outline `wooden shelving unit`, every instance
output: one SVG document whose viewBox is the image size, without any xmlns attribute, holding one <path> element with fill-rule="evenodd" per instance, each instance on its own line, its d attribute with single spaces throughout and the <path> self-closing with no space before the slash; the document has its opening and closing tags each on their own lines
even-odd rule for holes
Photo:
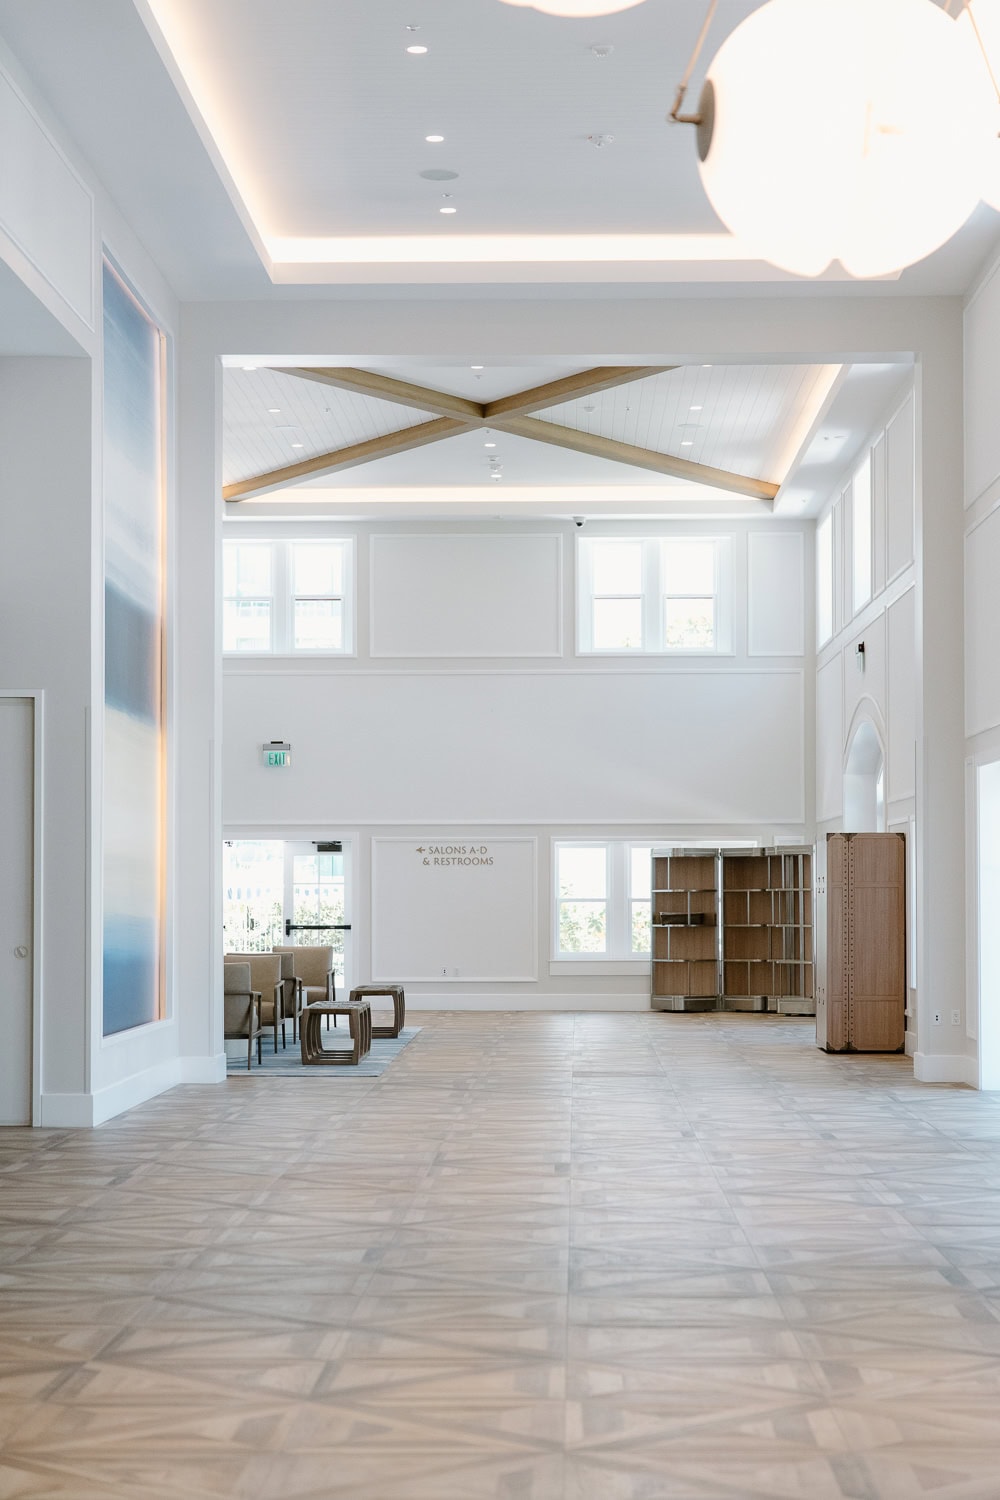
<svg viewBox="0 0 1000 1500">
<path fill-rule="evenodd" d="M 651 993 L 654 1010 L 709 1010 L 715 1008 L 814 1014 L 812 854 L 804 845 L 777 848 L 653 850 L 653 943 Z"/>
<path fill-rule="evenodd" d="M 652 867 L 652 924 L 651 1001 L 653 1009 L 687 1011 L 716 1009 L 719 995 L 719 911 L 718 856 L 713 850 L 675 850 L 667 852 L 654 851 Z"/>
<path fill-rule="evenodd" d="M 723 969 L 722 1002 L 726 1009 L 772 1011 L 788 1014 L 815 1014 L 813 944 L 812 855 L 805 847 L 792 846 L 774 849 L 721 851 L 721 880 L 723 905 L 722 958 Z"/>
</svg>

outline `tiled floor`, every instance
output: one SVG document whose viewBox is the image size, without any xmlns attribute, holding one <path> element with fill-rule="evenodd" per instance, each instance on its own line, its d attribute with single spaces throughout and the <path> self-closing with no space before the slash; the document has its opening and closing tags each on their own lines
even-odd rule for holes
<svg viewBox="0 0 1000 1500">
<path fill-rule="evenodd" d="M 231 1078 L 224 1086 L 181 1088 L 93 1133 L 0 1131 L 0 1500 L 222 1500 L 764 1500 L 996 1500 L 1000 1493 L 1000 1099 L 956 1089 L 916 1087 L 905 1059 L 828 1058 L 811 1047 L 809 1023 L 761 1017 L 451 1015 L 420 1017 L 424 1031 L 379 1080 Z"/>
</svg>

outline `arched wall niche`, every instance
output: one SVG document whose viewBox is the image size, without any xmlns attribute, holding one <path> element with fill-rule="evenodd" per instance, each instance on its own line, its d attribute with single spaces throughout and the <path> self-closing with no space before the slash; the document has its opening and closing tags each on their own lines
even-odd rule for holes
<svg viewBox="0 0 1000 1500">
<path fill-rule="evenodd" d="M 848 732 L 843 775 L 843 825 L 846 832 L 886 832 L 885 777 L 885 752 L 886 738 L 884 721 L 873 699 L 865 697 L 858 706 Z"/>
</svg>

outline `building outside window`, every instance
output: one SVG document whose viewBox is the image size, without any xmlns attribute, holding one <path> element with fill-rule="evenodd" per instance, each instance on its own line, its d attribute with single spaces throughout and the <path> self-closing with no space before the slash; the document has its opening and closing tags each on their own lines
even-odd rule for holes
<svg viewBox="0 0 1000 1500">
<path fill-rule="evenodd" d="M 553 957 L 558 958 L 625 960 L 648 958 L 650 952 L 651 890 L 651 843 L 636 843 L 626 840 L 580 841 L 558 841 L 554 848 L 555 891 Z"/>
<path fill-rule="evenodd" d="M 353 650 L 353 544 L 349 539 L 244 540 L 226 539 L 223 543 L 224 602 L 223 607 L 223 648 L 226 653 L 276 654 L 350 654 Z"/>
<path fill-rule="evenodd" d="M 727 537 L 611 538 L 580 539 L 578 554 L 578 650 L 583 654 L 664 654 L 673 653 L 714 654 L 728 652 L 731 646 L 731 539 Z"/>
</svg>

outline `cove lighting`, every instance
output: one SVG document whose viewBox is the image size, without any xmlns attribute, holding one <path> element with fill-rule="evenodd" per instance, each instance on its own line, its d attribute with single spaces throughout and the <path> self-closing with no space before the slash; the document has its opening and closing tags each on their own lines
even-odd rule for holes
<svg viewBox="0 0 1000 1500">
<path fill-rule="evenodd" d="M 655 234 L 586 234 L 578 235 L 467 235 L 450 237 L 446 244 L 431 236 L 270 237 L 265 241 L 268 253 L 274 263 L 298 264 L 503 263 L 682 262 L 749 262 L 758 258 L 757 253 L 728 234 L 659 235 Z"/>
<path fill-rule="evenodd" d="M 640 4 L 643 0 L 504 0 L 504 3 L 516 6 L 529 6 L 544 13 L 565 18 L 586 18 L 616 13 Z"/>
</svg>

